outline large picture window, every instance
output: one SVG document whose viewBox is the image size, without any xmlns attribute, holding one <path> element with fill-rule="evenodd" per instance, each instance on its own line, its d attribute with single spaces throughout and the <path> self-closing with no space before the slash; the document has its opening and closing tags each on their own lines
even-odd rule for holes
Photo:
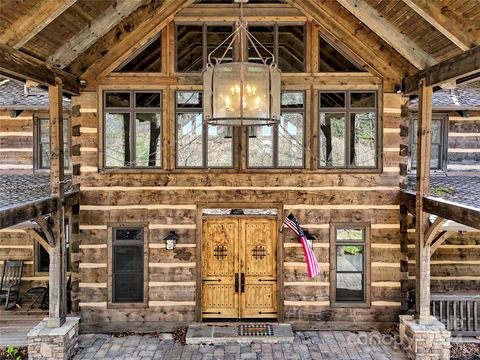
<svg viewBox="0 0 480 360">
<path fill-rule="evenodd" d="M 369 286 L 370 282 L 369 275 L 369 226 L 360 224 L 336 224 L 331 227 L 331 251 L 330 255 L 331 267 L 331 298 L 332 304 L 344 304 L 348 305 L 357 304 L 369 304 Z"/>
<path fill-rule="evenodd" d="M 136 303 L 144 301 L 144 231 L 143 227 L 134 227 L 130 228 L 113 228 L 112 249 L 113 253 L 112 260 L 112 303 Z"/>
<path fill-rule="evenodd" d="M 305 96 L 304 92 L 294 91 L 284 91 L 281 96 L 281 117 L 278 125 L 272 126 L 253 127 L 249 129 L 248 136 L 248 154 L 247 159 L 249 168 L 303 168 L 304 164 L 305 144 L 304 145 L 305 131 Z"/>
<path fill-rule="evenodd" d="M 233 167 L 233 129 L 229 127 L 219 126 L 214 126 L 203 124 L 203 93 L 198 91 L 176 91 L 176 168 L 229 168 Z"/>
<path fill-rule="evenodd" d="M 104 124 L 103 128 L 104 138 L 104 167 L 109 168 L 147 168 L 151 167 L 162 168 L 162 93 L 158 91 L 106 91 L 104 95 Z"/>
<path fill-rule="evenodd" d="M 36 169 L 50 169 L 50 159 L 51 155 L 50 150 L 50 122 L 49 118 L 37 118 L 37 127 L 36 132 L 37 136 L 36 141 L 37 146 L 36 151 Z M 64 166 L 67 170 L 70 166 L 69 155 L 69 119 L 64 116 L 63 121 L 63 129 L 64 151 Z"/>
<path fill-rule="evenodd" d="M 444 171 L 447 166 L 448 136 L 448 130 L 447 132 L 448 122 L 447 117 L 437 117 L 432 119 L 431 145 L 430 154 L 430 171 Z M 411 170 L 416 170 L 417 152 L 418 121 L 415 117 L 411 122 L 410 150 Z"/>
<path fill-rule="evenodd" d="M 319 168 L 377 168 L 378 160 L 378 135 L 377 106 L 377 94 L 373 91 L 336 91 L 332 92 L 322 91 L 319 94 Z"/>
</svg>

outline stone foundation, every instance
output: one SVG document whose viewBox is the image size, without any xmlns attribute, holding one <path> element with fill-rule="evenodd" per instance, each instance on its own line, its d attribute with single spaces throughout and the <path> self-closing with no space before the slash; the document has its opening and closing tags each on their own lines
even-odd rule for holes
<svg viewBox="0 0 480 360">
<path fill-rule="evenodd" d="M 450 360 L 450 332 L 446 330 L 445 326 L 435 318 L 432 318 L 432 324 L 428 325 L 419 325 L 412 315 L 401 315 L 399 331 L 401 344 L 409 359 L 424 360 Z"/>
<path fill-rule="evenodd" d="M 71 358 L 75 352 L 78 345 L 79 323 L 79 317 L 67 317 L 66 321 L 61 327 L 55 328 L 51 328 L 47 327 L 48 317 L 43 320 L 28 333 L 28 355 L 29 359 L 59 359 L 66 360 Z"/>
</svg>

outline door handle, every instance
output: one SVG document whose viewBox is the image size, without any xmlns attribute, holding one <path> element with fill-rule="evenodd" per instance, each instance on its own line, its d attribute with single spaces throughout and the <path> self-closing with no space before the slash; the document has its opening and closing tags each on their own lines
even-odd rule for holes
<svg viewBox="0 0 480 360">
<path fill-rule="evenodd" d="M 237 273 L 235 273 L 235 293 L 238 293 L 239 289 L 239 274 Z"/>
<path fill-rule="evenodd" d="M 241 273 L 241 293 L 244 293 L 245 291 L 245 274 L 243 273 Z"/>
</svg>

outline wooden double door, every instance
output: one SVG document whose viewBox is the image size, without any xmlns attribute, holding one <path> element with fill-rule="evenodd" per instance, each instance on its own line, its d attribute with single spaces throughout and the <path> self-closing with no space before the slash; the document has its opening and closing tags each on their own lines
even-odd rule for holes
<svg viewBox="0 0 480 360">
<path fill-rule="evenodd" d="M 223 217 L 221 218 L 208 218 L 203 220 L 202 255 L 202 318 L 207 319 L 222 319 L 277 318 L 277 242 L 276 219 L 272 218 L 246 217 Z"/>
</svg>

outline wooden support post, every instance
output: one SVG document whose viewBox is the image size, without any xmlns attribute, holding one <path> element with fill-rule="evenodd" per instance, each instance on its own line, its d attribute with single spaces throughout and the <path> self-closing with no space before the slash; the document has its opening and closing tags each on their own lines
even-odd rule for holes
<svg viewBox="0 0 480 360">
<path fill-rule="evenodd" d="M 48 327 L 61 327 L 65 321 L 66 315 L 66 251 L 64 221 L 64 162 L 63 133 L 62 84 L 61 80 L 57 77 L 55 86 L 49 86 L 50 131 L 51 169 L 50 167 L 51 187 L 52 195 L 58 197 L 56 210 L 51 215 L 51 228 L 53 235 L 53 244 L 50 254 L 49 279 L 49 312 Z"/>
<path fill-rule="evenodd" d="M 416 194 L 416 240 L 415 244 L 416 272 L 416 316 L 420 324 L 430 324 L 432 320 L 430 314 L 430 246 L 426 246 L 425 237 L 428 220 L 428 214 L 423 211 L 423 199 L 429 189 L 430 171 L 430 157 L 431 135 L 432 111 L 432 87 L 426 86 L 425 79 L 421 79 L 419 83 L 419 110 L 418 117 L 417 150 Z"/>
</svg>

